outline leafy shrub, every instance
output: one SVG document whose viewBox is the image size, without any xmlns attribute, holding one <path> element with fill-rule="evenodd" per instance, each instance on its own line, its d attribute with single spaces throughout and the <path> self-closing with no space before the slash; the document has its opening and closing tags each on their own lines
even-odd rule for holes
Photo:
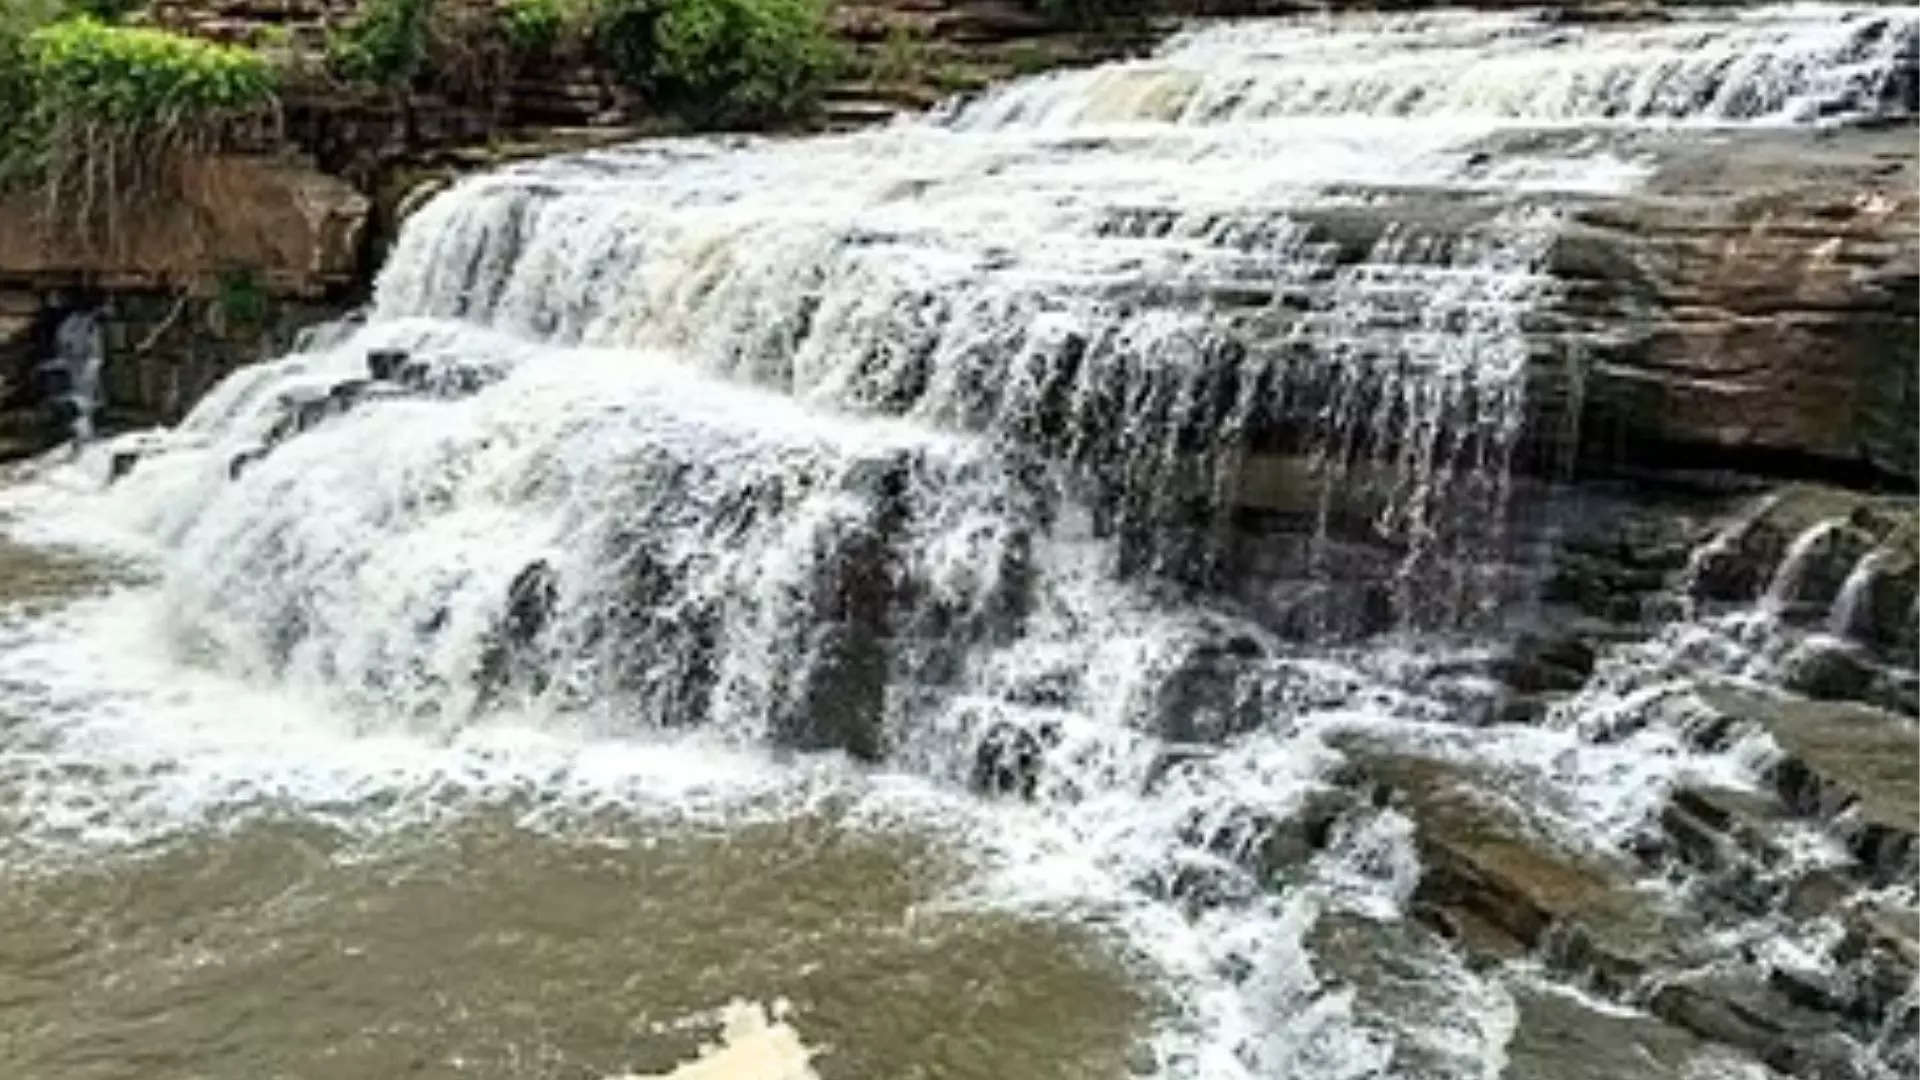
<svg viewBox="0 0 1920 1080">
<path fill-rule="evenodd" d="M 510 24 L 496 15 L 491 4 L 428 0 L 365 0 L 351 23 L 328 39 L 328 69 L 347 81 L 401 90 L 430 80 L 434 89 L 460 101 L 494 103 L 511 73 Z"/>
<path fill-rule="evenodd" d="M 267 294 L 253 269 L 245 267 L 227 269 L 219 275 L 217 303 L 222 318 L 228 327 L 257 327 L 267 319 L 269 301 Z"/>
<path fill-rule="evenodd" d="M 154 29 L 109 26 L 88 15 L 42 25 L 14 41 L 5 90 L 14 118 L 0 139 L 8 180 L 30 179 L 43 184 L 52 216 L 82 227 L 92 226 L 101 211 L 109 217 L 142 195 L 165 196 L 183 156 L 216 149 L 238 121 L 265 112 L 275 103 L 276 81 L 272 68 L 252 49 L 215 44 Z"/>
<path fill-rule="evenodd" d="M 0 129 L 0 188 L 24 174 L 37 156 L 37 149 L 25 122 L 33 103 L 32 81 L 27 58 L 27 38 L 37 28 L 64 16 L 66 12 L 63 0 L 0 0 L 0 114 L 11 121 Z"/>
<path fill-rule="evenodd" d="M 330 36 L 327 48 L 329 67 L 348 80 L 398 87 L 409 84 L 421 72 L 428 55 L 428 22 L 434 0 L 367 0 L 348 27 Z"/>
<path fill-rule="evenodd" d="M 190 120 L 253 109 L 272 102 L 276 86 L 273 70 L 257 53 L 243 47 L 216 44 L 155 29 L 110 26 L 83 15 L 45 26 L 27 35 L 24 58 L 38 111 L 54 122 L 77 118 L 96 122 L 176 128 Z"/>
<path fill-rule="evenodd" d="M 66 14 L 77 15 L 89 15 L 104 21 L 112 21 L 143 6 L 145 0 L 65 0 Z"/>
<path fill-rule="evenodd" d="M 490 5 L 445 0 L 430 4 L 426 22 L 425 70 L 431 77 L 433 88 L 457 100 L 492 106 L 497 105 L 514 69 L 514 53 L 497 13 Z"/>
<path fill-rule="evenodd" d="M 595 49 L 602 63 L 629 86 L 642 91 L 651 89 L 655 63 L 655 30 L 663 4 L 662 0 L 602 0 L 595 9 L 593 33 Z"/>
<path fill-rule="evenodd" d="M 924 38 L 906 25 L 896 24 L 890 28 L 872 65 L 869 73 L 872 78 L 884 82 L 903 82 L 909 80 L 927 64 L 927 46 Z"/>
<path fill-rule="evenodd" d="M 805 114 L 840 65 L 840 52 L 827 33 L 823 9 L 813 0 L 606 0 L 596 21 L 596 40 L 603 61 L 633 88 L 696 125 L 738 126 Z"/>
<path fill-rule="evenodd" d="M 1054 66 L 1054 60 L 1045 49 L 1031 42 L 1021 42 L 1012 47 L 1006 54 L 1007 62 L 1014 74 L 1021 76 L 1033 75 L 1045 71 Z"/>
<path fill-rule="evenodd" d="M 559 41 L 568 19 L 568 14 L 559 0 L 508 0 L 500 15 L 502 27 L 507 38 L 516 51 L 527 53 L 544 53 L 553 49 Z"/>
<path fill-rule="evenodd" d="M 257 48 L 284 52 L 293 49 L 294 38 L 291 30 L 284 25 L 276 24 L 260 25 L 252 31 L 249 42 Z"/>
</svg>

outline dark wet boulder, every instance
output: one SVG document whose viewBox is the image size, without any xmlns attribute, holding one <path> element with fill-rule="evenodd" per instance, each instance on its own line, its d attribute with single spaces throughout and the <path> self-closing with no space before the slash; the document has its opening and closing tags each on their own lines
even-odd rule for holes
<svg viewBox="0 0 1920 1080">
<path fill-rule="evenodd" d="M 551 619 L 558 596 L 557 577 L 547 560 L 536 560 L 523 569 L 509 585 L 506 616 L 503 621 L 503 631 L 508 643 L 517 646 L 526 646 L 543 630 Z"/>
<path fill-rule="evenodd" d="M 264 458 L 268 452 L 267 447 L 255 447 L 235 453 L 229 460 L 227 467 L 227 475 L 229 480 L 237 480 L 251 466 Z"/>
<path fill-rule="evenodd" d="M 1525 694 L 1578 690 L 1592 673 L 1597 653 L 1591 643 L 1574 634 L 1547 634 L 1528 632 L 1518 636 L 1504 654 L 1491 663 L 1491 674 L 1512 690 Z"/>
<path fill-rule="evenodd" d="M 1057 727 L 1045 724 L 1029 727 L 1006 721 L 1000 721 L 989 726 L 976 745 L 969 780 L 973 791 L 992 795 L 1015 795 L 1029 799 L 1033 797 L 1042 772 L 1046 753 L 1059 739 Z"/>
<path fill-rule="evenodd" d="M 328 417 L 340 411 L 341 403 L 325 390 L 284 391 L 276 401 L 278 416 L 268 430 L 265 443 L 270 447 L 312 429 Z"/>
<path fill-rule="evenodd" d="M 1279 888 L 1287 884 L 1314 855 L 1328 848 L 1342 819 L 1364 806 L 1364 793 L 1346 788 L 1328 786 L 1313 789 L 1304 794 L 1295 805 L 1284 810 L 1237 806 L 1223 813 L 1189 821 L 1182 831 L 1182 840 L 1246 870 L 1264 887 Z"/>
<path fill-rule="evenodd" d="M 1724 497 L 1700 496 L 1686 499 L 1642 499 L 1629 492 L 1585 493 L 1556 516 L 1553 527 L 1558 535 L 1538 589 L 1541 601 L 1576 613 L 1588 621 L 1628 625 L 1667 615 L 1668 589 L 1687 565 L 1691 552 L 1712 533 L 1711 521 L 1727 510 Z"/>
<path fill-rule="evenodd" d="M 1209 853 L 1192 849 L 1177 850 L 1163 865 L 1154 867 L 1133 883 L 1134 887 L 1149 896 L 1171 903 L 1191 917 L 1212 910 L 1250 903 L 1262 895 L 1259 886 L 1244 869 Z"/>
<path fill-rule="evenodd" d="M 110 456 L 107 482 L 112 484 L 131 474 L 143 455 L 139 450 L 117 450 Z"/>
<path fill-rule="evenodd" d="M 416 393 L 438 398 L 458 398 L 472 395 L 504 378 L 507 370 L 496 364 L 441 358 L 422 360 L 403 354 L 382 366 L 388 372 L 387 380 Z"/>
<path fill-rule="evenodd" d="M 1853 566 L 1830 620 L 1834 631 L 1864 643 L 1886 662 L 1910 669 L 1920 668 L 1920 507 L 1908 506 L 1904 521 L 1884 534 L 1880 544 Z"/>
<path fill-rule="evenodd" d="M 842 750 L 860 760 L 878 761 L 884 753 L 883 719 L 888 678 L 888 653 L 883 636 L 870 624 L 846 621 L 817 626 L 810 634 L 812 663 L 800 676 L 802 682 L 797 707 L 774 714 L 771 731 L 778 744 L 801 750 Z"/>
<path fill-rule="evenodd" d="M 369 379 L 383 381 L 394 381 L 398 376 L 400 369 L 408 360 L 408 353 L 401 349 L 373 349 L 366 354 L 366 362 Z"/>
<path fill-rule="evenodd" d="M 328 390 L 328 397 L 336 414 L 344 413 L 363 400 L 372 384 L 371 380 L 363 379 L 348 379 L 336 383 Z"/>
<path fill-rule="evenodd" d="M 1835 1014 L 1823 1008 L 1808 1008 L 1779 992 L 1761 976 L 1737 974 L 1686 977 L 1663 985 L 1652 997 L 1648 1007 L 1656 1016 L 1707 1039 L 1744 1050 L 1779 1073 L 1808 1080 L 1865 1080 L 1866 1074 L 1855 1061 L 1853 1042 L 1835 1029 Z"/>
<path fill-rule="evenodd" d="M 1623 854 L 1575 847 L 1531 819 L 1513 800 L 1494 795 L 1509 785 L 1469 766 L 1407 753 L 1368 738 L 1338 739 L 1362 778 L 1387 790 L 1389 805 L 1413 820 L 1422 870 L 1413 898 L 1415 913 L 1469 952 L 1493 961 L 1538 950 L 1560 972 L 1606 993 L 1620 992 L 1657 967 L 1677 963 L 1687 949 L 1682 913 L 1667 911 L 1632 887 L 1640 871 Z"/>
<path fill-rule="evenodd" d="M 1916 691 L 1914 671 L 1888 665 L 1863 645 L 1822 635 L 1808 638 L 1782 660 L 1781 685 L 1817 701 L 1854 701 L 1912 716 L 1920 716 L 1920 695 Z"/>
<path fill-rule="evenodd" d="M 1707 600 L 1749 604 L 1765 598 L 1783 613 L 1824 620 L 1843 592 L 1850 577 L 1870 552 L 1883 545 L 1903 546 L 1902 534 L 1910 528 L 1916 507 L 1911 499 L 1863 493 L 1835 487 L 1799 484 L 1774 489 L 1722 517 L 1711 540 L 1696 548 L 1689 563 L 1690 584 L 1693 594 Z M 1878 557 L 1888 564 L 1884 573 L 1898 576 L 1901 568 L 1896 549 Z"/>
<path fill-rule="evenodd" d="M 558 578 L 547 560 L 534 560 L 517 573 L 507 587 L 504 609 L 482 652 L 476 679 L 483 704 L 511 686 L 537 694 L 547 687 L 550 676 L 538 639 L 553 619 L 559 596 Z"/>
<path fill-rule="evenodd" d="M 1504 1080 L 1690 1080 L 1715 1068 L 1708 1044 L 1690 1032 L 1642 1012 L 1599 1007 L 1577 994 L 1523 984 L 1510 986 L 1515 1006 L 1515 1029 L 1506 1049 L 1507 1067 L 1501 1074 Z"/>
<path fill-rule="evenodd" d="M 898 576 L 888 536 L 875 526 L 891 519 L 867 522 L 834 539 L 834 549 L 822 560 L 821 572 L 811 586 L 804 642 L 800 654 L 808 659 L 791 677 L 798 680 L 797 691 L 771 719 L 772 737 L 781 745 L 804 750 L 839 749 L 863 760 L 879 760 L 885 747 L 883 727 L 891 660 L 890 626 Z"/>
<path fill-rule="evenodd" d="M 1158 681 L 1150 711 L 1157 729 L 1164 738 L 1180 742 L 1216 743 L 1259 727 L 1270 708 L 1265 668 L 1268 655 L 1266 648 L 1255 636 L 1229 630 L 1211 630 L 1194 642 Z"/>
</svg>

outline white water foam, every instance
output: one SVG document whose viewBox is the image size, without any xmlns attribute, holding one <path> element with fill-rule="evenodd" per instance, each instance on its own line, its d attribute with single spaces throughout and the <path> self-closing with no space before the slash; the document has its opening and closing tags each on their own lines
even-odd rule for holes
<svg viewBox="0 0 1920 1080">
<path fill-rule="evenodd" d="M 1804 4 L 1719 14 L 1680 9 L 1658 23 L 1578 25 L 1523 13 L 1504 15 L 1458 12 L 1336 17 L 1204 27 L 1187 33 L 1149 59 L 1033 80 L 1000 90 L 954 118 L 964 129 L 1063 128 L 1144 120 L 1184 125 L 1249 124 L 1320 115 L 1411 117 L 1442 120 L 1489 118 L 1550 123 L 1790 124 L 1877 114 L 1887 106 L 1911 111 L 1911 67 L 1920 44 L 1920 22 L 1910 8 L 1838 8 Z"/>
<path fill-rule="evenodd" d="M 809 1063 L 817 1051 L 809 1049 L 787 1017 L 786 1003 L 777 1000 L 770 1008 L 759 1003 L 737 999 L 718 1010 L 719 1042 L 703 1047 L 698 1058 L 663 1074 L 625 1074 L 608 1080 L 820 1080 Z"/>
</svg>

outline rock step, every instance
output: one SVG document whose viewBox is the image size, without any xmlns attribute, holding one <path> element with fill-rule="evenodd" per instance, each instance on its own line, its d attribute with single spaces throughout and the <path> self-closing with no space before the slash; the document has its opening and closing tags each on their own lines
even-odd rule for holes
<svg viewBox="0 0 1920 1080">
<path fill-rule="evenodd" d="M 1351 760 L 1352 783 L 1377 785 L 1415 824 L 1422 874 L 1411 901 L 1415 916 L 1483 968 L 1530 956 L 1546 961 L 1548 969 L 1610 1000 L 1648 1009 L 1665 1025 L 1751 1055 L 1783 1073 L 1812 1080 L 1860 1080 L 1853 1051 L 1900 1018 L 1920 953 L 1920 913 L 1887 908 L 1861 889 L 1877 872 L 1868 866 L 1848 875 L 1799 871 L 1779 842 L 1780 825 L 1806 816 L 1807 807 L 1780 793 L 1697 788 L 1679 790 L 1659 821 L 1674 856 L 1694 873 L 1699 902 L 1677 905 L 1637 886 L 1646 872 L 1623 857 L 1566 847 L 1526 817 L 1523 799 L 1505 798 L 1513 778 L 1478 774 L 1472 766 L 1415 755 L 1354 734 L 1331 740 Z M 1816 969 L 1801 970 L 1752 954 L 1728 968 L 1713 929 L 1779 916 L 1839 919 L 1846 935 Z M 1555 1076 L 1543 1063 L 1515 1075 Z M 1910 744 L 1902 759 L 1909 774 L 1914 767 Z M 1677 973 L 1714 970 L 1712 979 Z M 1824 746 L 1812 755 L 1826 763 Z M 1845 750 L 1860 749 L 1842 736 Z"/>
<path fill-rule="evenodd" d="M 1686 913 L 1666 911 L 1654 897 L 1635 888 L 1640 870 L 1625 857 L 1598 851 L 1572 851 L 1551 839 L 1545 829 L 1528 819 L 1515 801 L 1492 795 L 1510 786 L 1499 777 L 1478 775 L 1470 766 L 1410 754 L 1360 737 L 1335 737 L 1334 744 L 1352 759 L 1358 775 L 1391 791 L 1391 801 L 1413 819 L 1423 872 L 1413 898 L 1416 909 L 1433 927 L 1489 961 L 1538 952 L 1571 975 L 1585 979 L 1609 995 L 1627 996 L 1648 970 L 1681 964 L 1690 927 Z"/>
<path fill-rule="evenodd" d="M 1777 743 L 1781 755 L 1765 770 L 1769 782 L 1786 807 L 1795 814 L 1827 823 L 1855 859 L 1853 873 L 1876 888 L 1920 874 L 1920 847 L 1916 843 L 1915 807 L 1920 805 L 1920 727 L 1911 719 L 1858 703 L 1813 701 L 1722 685 L 1701 688 L 1698 699 L 1714 714 L 1704 737 L 1714 742 L 1730 738 L 1740 729 L 1759 729 Z"/>
<path fill-rule="evenodd" d="M 1602 1006 L 1566 989 L 1515 981 L 1508 984 L 1517 1011 L 1514 1034 L 1506 1049 L 1507 1066 L 1500 1076 L 1505 1080 L 1686 1080 L 1718 1072 L 1710 1067 L 1715 1052 L 1696 1034 L 1646 1013 Z"/>
</svg>

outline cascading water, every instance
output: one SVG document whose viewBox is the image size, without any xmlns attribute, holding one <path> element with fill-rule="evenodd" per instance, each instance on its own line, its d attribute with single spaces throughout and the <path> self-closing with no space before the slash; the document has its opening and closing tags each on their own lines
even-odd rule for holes
<svg viewBox="0 0 1920 1080">
<path fill-rule="evenodd" d="M 1018 83 L 924 120 L 820 140 L 670 140 L 511 167 L 457 184 L 406 222 L 364 326 L 310 339 L 310 350 L 233 374 L 104 495 L 89 474 L 51 468 L 9 497 L 20 531 L 65 538 L 136 534 L 160 581 L 129 586 L 163 670 L 233 681 L 338 719 L 347 739 L 396 738 L 490 761 L 483 734 L 504 717 L 587 748 L 552 774 L 592 790 L 591 755 L 612 744 L 661 753 L 843 751 L 867 770 L 822 779 L 920 808 L 986 854 L 968 899 L 1089 916 L 1112 927 L 1170 1000 L 1134 1066 L 1165 1077 L 1498 1077 L 1535 976 L 1475 970 L 1436 938 L 1407 944 L 1385 982 L 1423 987 L 1416 1004 L 1367 982 L 1325 943 L 1329 927 L 1412 926 L 1425 804 L 1368 792 L 1375 773 L 1417 792 L 1437 769 L 1528 796 L 1528 834 L 1598 861 L 1620 858 L 1689 784 L 1751 785 L 1768 760 L 1755 742 L 1705 745 L 1652 716 L 1682 669 L 1742 670 L 1685 623 L 1668 638 L 1618 651 L 1540 724 L 1459 724 L 1493 692 L 1448 667 L 1473 650 L 1435 632 L 1497 625 L 1514 590 L 1508 529 L 1531 380 L 1564 357 L 1550 260 L 1568 201 L 1630 189 L 1645 167 L 1605 132 L 1691 125 L 1793 125 L 1912 114 L 1914 15 L 1796 8 L 1637 27 L 1565 27 L 1526 14 L 1260 22 L 1195 31 L 1147 59 Z M 66 719 L 13 741 L 15 848 L 127 842 L 267 797 L 335 815 L 327 774 L 274 766 L 268 749 L 216 760 L 198 728 L 171 744 L 143 722 L 138 669 L 97 694 L 36 639 L 29 621 L 4 675 Z M 1295 585 L 1337 584 L 1368 550 L 1387 564 L 1377 613 L 1356 615 L 1337 595 L 1299 629 L 1239 588 L 1253 510 L 1301 517 Z M 60 787 L 61 768 L 76 751 L 125 753 L 139 793 Z M 1505 134 L 1583 124 L 1593 137 L 1534 144 Z M 1684 915 L 1687 884 L 1652 881 L 1638 891 Z M 1835 859 L 1819 828 L 1806 826 L 1807 863 Z M 1687 1075 L 1752 1075 L 1707 1054 Z M 1866 1075 L 1892 1076 L 1896 1057 L 1858 1053 Z M 711 794 L 647 773 L 671 798 Z M 1640 1006 L 1659 988 L 1635 984 L 1612 996 Z M 421 804 L 454 798 L 438 773 Z M 1421 214 L 1408 189 L 1442 195 Z"/>
<path fill-rule="evenodd" d="M 96 413 L 100 405 L 99 380 L 105 357 L 105 345 L 99 310 L 76 310 L 63 317 L 55 329 L 52 354 L 37 370 L 46 383 L 48 404 L 65 424 L 76 448 L 93 438 Z"/>
<path fill-rule="evenodd" d="M 1496 117 L 1531 123 L 1792 123 L 1912 114 L 1920 104 L 1913 66 L 1920 45 L 1910 13 L 1896 9 L 1848 11 L 1790 6 L 1704 19 L 1682 11 L 1665 24 L 1626 32 L 1521 14 L 1502 17 L 1450 13 L 1307 20 L 1277 28 L 1260 23 L 1203 29 L 1178 39 L 1151 59 L 1039 80 L 1007 89 L 957 117 L 956 126 L 983 129 L 1011 126 L 1058 127 L 1145 120 L 1191 125 L 1230 125 L 1327 115 L 1435 119 Z"/>
</svg>

